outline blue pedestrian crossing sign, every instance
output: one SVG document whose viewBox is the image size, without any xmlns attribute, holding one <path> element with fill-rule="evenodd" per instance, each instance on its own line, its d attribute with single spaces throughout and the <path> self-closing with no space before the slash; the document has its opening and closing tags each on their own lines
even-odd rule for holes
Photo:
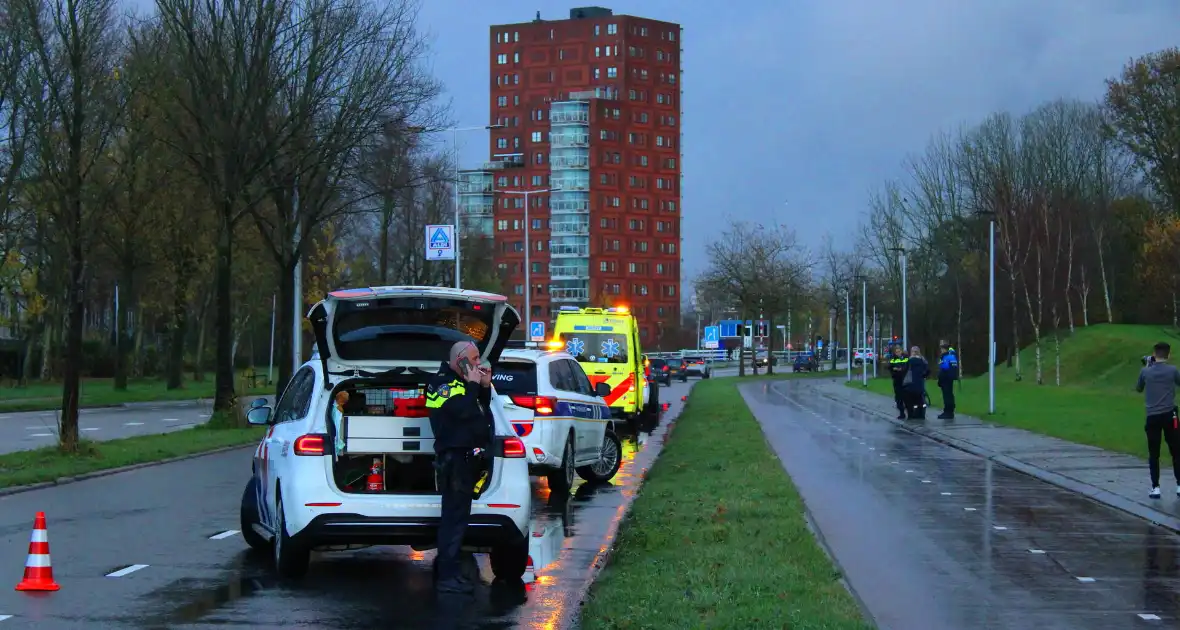
<svg viewBox="0 0 1180 630">
<path fill-rule="evenodd" d="M 719 347 L 720 335 L 720 328 L 717 326 L 708 326 L 704 328 L 704 345 L 706 349 L 716 349 Z"/>
<path fill-rule="evenodd" d="M 426 255 L 426 260 L 455 260 L 455 252 L 454 225 L 427 225 L 425 229 Z"/>
<path fill-rule="evenodd" d="M 530 341 L 535 342 L 542 342 L 545 338 L 545 323 L 542 321 L 535 321 L 530 323 L 529 332 Z"/>
</svg>

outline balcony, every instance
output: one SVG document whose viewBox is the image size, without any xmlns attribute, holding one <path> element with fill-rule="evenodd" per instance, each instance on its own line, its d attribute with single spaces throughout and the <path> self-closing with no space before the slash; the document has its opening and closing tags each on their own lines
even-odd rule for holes
<svg viewBox="0 0 1180 630">
<path fill-rule="evenodd" d="M 569 101 L 587 101 L 593 99 L 597 99 L 618 100 L 618 92 L 609 88 L 595 88 L 591 90 L 575 91 L 568 93 L 567 97 Z"/>
<path fill-rule="evenodd" d="M 459 182 L 459 194 L 470 194 L 491 195 L 494 190 L 493 184 L 489 182 L 485 183 L 481 182 L 477 183 L 467 182 Z"/>
<path fill-rule="evenodd" d="M 583 133 L 555 133 L 550 136 L 551 146 L 555 148 L 568 147 L 589 147 L 589 134 Z"/>
<path fill-rule="evenodd" d="M 576 235 L 588 235 L 589 231 L 589 222 L 555 222 L 551 224 L 551 235 L 567 234 Z"/>
<path fill-rule="evenodd" d="M 584 280 L 589 278 L 588 268 L 584 266 L 574 265 L 550 265 L 550 273 L 551 279 L 557 280 L 568 279 Z"/>
<path fill-rule="evenodd" d="M 553 201 L 551 198 L 550 205 L 551 213 L 554 214 L 560 213 L 565 214 L 589 214 L 589 200 L 567 200 Z"/>
<path fill-rule="evenodd" d="M 587 111 L 578 111 L 576 112 L 552 112 L 550 115 L 550 122 L 555 125 L 560 124 L 577 124 L 586 125 L 589 121 L 589 116 Z"/>
<path fill-rule="evenodd" d="M 586 288 L 566 288 L 550 287 L 550 297 L 553 302 L 584 302 L 588 301 L 588 294 L 589 290 Z"/>
<path fill-rule="evenodd" d="M 469 216 L 492 216 L 494 212 L 494 204 L 488 203 L 484 204 L 464 204 L 460 206 L 462 213 Z"/>
<path fill-rule="evenodd" d="M 589 160 L 588 156 L 568 156 L 566 157 L 551 157 L 550 164 L 553 169 L 589 169 Z"/>
<path fill-rule="evenodd" d="M 588 179 L 563 178 L 559 179 L 555 178 L 551 180 L 551 186 L 558 191 L 584 191 L 589 189 L 590 184 Z"/>
<path fill-rule="evenodd" d="M 555 258 L 559 257 L 566 258 L 570 257 L 585 258 L 589 257 L 589 249 L 588 244 L 551 243 L 550 248 L 550 254 L 551 258 Z"/>
</svg>

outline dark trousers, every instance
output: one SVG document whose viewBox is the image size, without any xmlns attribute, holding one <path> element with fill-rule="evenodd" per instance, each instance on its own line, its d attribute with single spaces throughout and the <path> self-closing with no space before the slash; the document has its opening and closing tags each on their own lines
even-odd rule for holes
<svg viewBox="0 0 1180 630">
<path fill-rule="evenodd" d="M 925 419 L 926 399 L 924 391 L 919 391 L 905 390 L 904 395 L 906 408 L 907 418 L 912 419 Z"/>
<path fill-rule="evenodd" d="M 465 450 L 448 450 L 439 455 L 436 462 L 439 489 L 441 496 L 441 509 L 437 543 L 436 576 L 439 581 L 458 579 L 461 575 L 460 552 L 470 516 L 475 484 L 477 480 L 477 468 L 475 459 Z"/>
<path fill-rule="evenodd" d="M 899 381 L 895 380 L 893 383 L 894 398 L 896 407 L 899 413 L 905 413 L 906 407 L 904 391 L 902 385 Z"/>
<path fill-rule="evenodd" d="M 1180 486 L 1180 427 L 1177 420 L 1175 409 L 1173 412 L 1147 416 L 1145 427 L 1148 442 L 1149 458 L 1149 465 L 1152 487 L 1159 487 L 1161 442 L 1166 442 L 1173 464 L 1173 470 L 1178 486 Z"/>
<path fill-rule="evenodd" d="M 955 411 L 955 404 L 954 383 L 953 381 L 947 384 L 940 384 L 940 388 L 942 393 L 943 403 L 943 412 L 947 415 L 953 415 Z"/>
</svg>

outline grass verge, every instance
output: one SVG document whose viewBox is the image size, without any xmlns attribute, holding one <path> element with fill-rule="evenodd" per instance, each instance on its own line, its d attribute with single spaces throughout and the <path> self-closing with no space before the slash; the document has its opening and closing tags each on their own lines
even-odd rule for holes
<svg viewBox="0 0 1180 630">
<path fill-rule="evenodd" d="M 114 389 L 113 379 L 84 379 L 81 386 L 81 403 L 83 407 L 110 406 L 128 403 L 192 400 L 213 397 L 215 384 L 214 376 L 209 374 L 204 381 L 186 381 L 183 388 L 168 390 L 164 380 L 148 379 L 130 381 L 126 390 L 120 391 Z M 62 384 L 57 382 L 45 383 L 37 382 L 24 387 L 0 387 L 0 413 L 60 409 L 62 395 Z M 234 385 L 239 396 L 259 396 L 273 393 L 273 387 L 264 385 L 253 387 L 243 378 L 239 378 Z"/>
<path fill-rule="evenodd" d="M 829 559 L 817 544 L 804 519 L 804 504 L 786 473 L 766 443 L 758 423 L 739 396 L 736 378 L 705 380 L 694 387 L 687 406 L 636 499 L 630 515 L 621 527 L 616 551 L 592 590 L 582 616 L 582 627 L 588 630 L 635 628 L 691 628 L 702 627 L 832 629 L 869 629 Z"/>
<path fill-rule="evenodd" d="M 196 454 L 224 447 L 256 443 L 266 431 L 262 428 L 213 429 L 202 426 L 168 433 L 97 442 L 83 441 L 80 454 L 68 455 L 53 447 L 0 455 L 0 488 L 26 485 L 136 464 L 147 463 L 180 456 Z"/>
</svg>

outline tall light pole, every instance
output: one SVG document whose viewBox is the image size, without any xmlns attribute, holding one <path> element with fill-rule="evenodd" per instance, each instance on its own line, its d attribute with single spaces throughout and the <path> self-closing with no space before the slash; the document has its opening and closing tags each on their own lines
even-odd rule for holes
<svg viewBox="0 0 1180 630">
<path fill-rule="evenodd" d="M 991 211 L 981 211 L 976 214 L 988 217 L 989 227 L 989 321 L 988 350 L 989 414 L 995 414 L 995 376 L 996 354 L 995 323 L 995 213 Z"/>
<path fill-rule="evenodd" d="M 454 259 L 455 269 L 454 276 L 456 289 L 461 288 L 460 228 L 460 209 L 459 178 L 460 164 L 458 138 L 460 132 L 483 130 L 503 129 L 506 125 L 500 124 L 493 124 L 484 126 L 466 127 L 459 127 L 448 129 L 452 134 L 455 157 L 454 170 L 454 241 L 453 246 L 455 255 Z M 527 212 L 527 197 L 526 199 L 526 214 Z"/>
<path fill-rule="evenodd" d="M 862 361 L 863 384 L 866 388 L 868 384 L 867 370 L 868 366 L 868 354 L 869 346 L 867 338 L 868 336 L 867 305 L 867 281 L 862 277 L 862 332 L 863 334 L 860 340 L 864 344 L 864 354 Z"/>
<path fill-rule="evenodd" d="M 851 382 L 852 375 L 851 371 L 852 345 L 851 319 L 850 302 L 850 290 L 845 289 L 846 315 L 846 342 L 849 346 L 846 350 L 847 368 L 847 381 Z"/>
<path fill-rule="evenodd" d="M 561 189 L 534 189 L 519 191 L 506 190 L 496 191 L 503 194 L 514 195 L 519 195 L 523 196 L 524 214 L 524 260 L 525 300 L 524 306 L 525 310 L 526 331 L 530 330 L 532 321 L 531 308 L 531 275 L 530 252 L 531 247 L 530 240 L 529 197 L 535 194 L 561 192 Z M 458 264 L 456 264 L 456 286 L 458 289 Z M 458 263 L 458 257 L 456 253 L 456 263 Z"/>
<path fill-rule="evenodd" d="M 906 250 L 904 246 L 897 246 L 889 250 L 899 252 L 899 262 L 901 278 L 901 297 L 902 319 L 902 343 L 903 351 L 908 353 L 908 315 L 907 292 L 907 267 Z"/>
</svg>

